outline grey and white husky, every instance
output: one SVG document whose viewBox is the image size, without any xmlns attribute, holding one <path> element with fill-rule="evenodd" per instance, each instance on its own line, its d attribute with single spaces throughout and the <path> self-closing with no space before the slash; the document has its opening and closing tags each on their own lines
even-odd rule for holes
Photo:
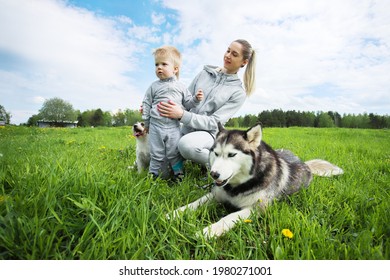
<svg viewBox="0 0 390 280">
<path fill-rule="evenodd" d="M 228 215 L 203 230 L 205 238 L 219 236 L 231 229 L 240 219 L 248 219 L 254 206 L 258 206 L 263 210 L 276 199 L 292 194 L 309 185 L 312 179 L 312 174 L 323 176 L 329 176 L 343 174 L 342 169 L 326 161 L 318 159 L 303 162 L 289 150 L 274 150 L 262 140 L 262 129 L 259 124 L 245 131 L 224 129 L 221 124 L 218 124 L 219 130 L 209 156 L 210 174 L 214 181 L 214 185 L 210 193 L 193 202 L 174 211 L 169 217 L 178 217 L 179 213 L 188 209 L 193 210 L 213 199 L 232 208 L 236 211 Z"/>
</svg>

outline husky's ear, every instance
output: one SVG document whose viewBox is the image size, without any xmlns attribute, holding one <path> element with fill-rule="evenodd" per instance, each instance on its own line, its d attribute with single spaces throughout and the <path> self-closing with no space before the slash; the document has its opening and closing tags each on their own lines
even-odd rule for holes
<svg viewBox="0 0 390 280">
<path fill-rule="evenodd" d="M 221 132 L 225 131 L 225 129 L 221 123 L 221 122 L 218 121 L 218 131 Z"/>
<path fill-rule="evenodd" d="M 247 138 L 247 139 L 250 144 L 253 148 L 257 148 L 260 144 L 262 139 L 262 129 L 260 124 L 258 124 L 247 130 L 246 134 Z"/>
</svg>

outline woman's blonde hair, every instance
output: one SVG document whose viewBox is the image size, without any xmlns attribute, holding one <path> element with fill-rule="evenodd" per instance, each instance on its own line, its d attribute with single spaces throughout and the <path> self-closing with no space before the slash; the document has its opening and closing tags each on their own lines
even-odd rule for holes
<svg viewBox="0 0 390 280">
<path fill-rule="evenodd" d="M 167 59 L 173 62 L 174 66 L 178 68 L 178 70 L 176 73 L 177 80 L 179 77 L 180 68 L 182 60 L 181 53 L 175 47 L 171 46 L 163 46 L 158 48 L 153 52 L 155 59 L 160 58 Z"/>
<path fill-rule="evenodd" d="M 256 79 L 255 81 L 256 60 L 256 53 L 255 51 L 250 44 L 250 43 L 243 39 L 238 39 L 233 42 L 236 42 L 242 45 L 243 55 L 243 60 L 248 59 L 248 61 L 244 74 L 243 78 L 244 86 L 248 97 L 249 96 L 255 91 L 255 85 Z"/>
</svg>

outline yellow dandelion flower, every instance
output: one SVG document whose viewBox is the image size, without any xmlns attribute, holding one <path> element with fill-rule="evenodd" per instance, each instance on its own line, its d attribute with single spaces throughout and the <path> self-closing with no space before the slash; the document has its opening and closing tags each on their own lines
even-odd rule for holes
<svg viewBox="0 0 390 280">
<path fill-rule="evenodd" d="M 283 229 L 282 232 L 283 235 L 288 238 L 292 239 L 293 237 L 293 233 L 288 229 Z"/>
<path fill-rule="evenodd" d="M 244 223 L 252 223 L 252 220 L 250 219 L 244 219 Z"/>
</svg>

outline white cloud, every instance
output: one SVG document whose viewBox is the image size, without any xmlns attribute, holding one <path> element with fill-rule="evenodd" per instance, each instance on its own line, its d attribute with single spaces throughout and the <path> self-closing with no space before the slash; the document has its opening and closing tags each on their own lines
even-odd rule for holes
<svg viewBox="0 0 390 280">
<path fill-rule="evenodd" d="M 137 26 L 135 25 L 128 29 L 128 35 L 132 38 L 134 38 L 141 41 L 149 43 L 157 43 L 161 41 L 161 39 L 159 35 L 158 34 L 160 30 L 154 27 L 142 26 Z"/>
<path fill-rule="evenodd" d="M 126 103 L 130 106 L 133 94 L 140 95 L 137 88 L 133 86 L 128 73 L 136 70 L 137 54 L 140 50 L 134 41 L 122 31 L 116 27 L 117 22 L 112 19 L 104 18 L 84 9 L 68 6 L 64 2 L 47 0 L 37 1 L 20 0 L 16 1 L 1 1 L 0 18 L 0 52 L 18 57 L 22 64 L 17 71 L 7 70 L 0 71 L 2 87 L 8 89 L 2 93 L 7 110 L 15 110 L 32 100 L 27 95 L 35 95 L 44 98 L 60 97 L 70 101 L 78 109 L 89 109 L 96 108 L 109 109 L 123 107 Z M 121 23 L 131 21 L 121 17 Z M 17 100 L 10 97 L 19 96 Z M 17 118 L 21 122 L 28 121 Z M 136 95 L 137 102 L 141 99 Z M 11 104 L 10 99 L 16 100 Z"/>
<path fill-rule="evenodd" d="M 155 25 L 160 25 L 166 22 L 166 20 L 165 15 L 156 13 L 157 12 L 153 12 L 151 16 L 152 20 L 152 23 Z"/>
<path fill-rule="evenodd" d="M 116 17 L 115 17 L 118 21 L 119 22 L 123 24 L 133 24 L 133 20 L 130 18 L 126 16 L 121 15 Z"/>
<path fill-rule="evenodd" d="M 130 14 L 107 16 L 70 5 L 66 2 L 58 0 L 18 0 L 12 1 L 0 0 L 0 57 L 15 57 L 12 63 L 3 60 L 0 66 L 0 103 L 13 114 L 12 121 L 16 123 L 28 121 L 24 116 L 36 114 L 45 98 L 60 97 L 68 101 L 81 110 L 100 108 L 111 111 L 120 108 L 138 108 L 146 89 L 154 78 L 152 48 L 162 44 L 176 44 L 183 53 L 181 79 L 188 85 L 204 64 L 222 65 L 223 54 L 232 40 L 239 38 L 247 39 L 258 51 L 257 72 L 257 90 L 240 111 L 241 114 L 258 113 L 263 110 L 276 108 L 314 111 L 325 110 L 353 113 L 371 112 L 383 114 L 390 114 L 390 80 L 387 75 L 390 71 L 390 1 L 352 0 L 335 1 L 283 0 L 270 1 L 262 0 L 248 0 L 241 2 L 233 0 L 214 1 L 204 0 L 193 1 L 167 0 L 162 1 L 165 9 L 158 10 L 155 4 L 148 15 L 151 25 L 139 24 Z"/>
<path fill-rule="evenodd" d="M 34 96 L 33 99 L 33 103 L 39 104 L 43 104 L 45 102 L 45 98 L 41 96 Z"/>
<path fill-rule="evenodd" d="M 380 113 L 390 113 L 390 109 L 387 103 L 383 103 L 383 97 L 390 94 L 390 81 L 387 76 L 390 71 L 390 20 L 388 16 L 390 2 L 386 1 L 273 1 L 246 1 L 238 3 L 231 0 L 221 2 L 204 0 L 191 3 L 175 0 L 166 0 L 163 4 L 172 9 L 176 9 L 179 16 L 179 32 L 173 41 L 185 45 L 184 62 L 193 70 L 199 57 L 211 64 L 221 64 L 224 50 L 231 41 L 237 38 L 245 38 L 258 50 L 257 85 L 257 92 L 244 106 L 240 113 L 249 112 L 257 113 L 264 109 L 275 108 L 309 110 L 328 110 L 360 113 L 370 108 Z M 326 97 L 310 90 L 329 84 L 334 86 L 335 92 L 327 92 Z M 365 107 L 367 100 L 376 101 L 376 106 Z M 197 41 L 202 42 L 193 47 L 192 43 Z"/>
</svg>

